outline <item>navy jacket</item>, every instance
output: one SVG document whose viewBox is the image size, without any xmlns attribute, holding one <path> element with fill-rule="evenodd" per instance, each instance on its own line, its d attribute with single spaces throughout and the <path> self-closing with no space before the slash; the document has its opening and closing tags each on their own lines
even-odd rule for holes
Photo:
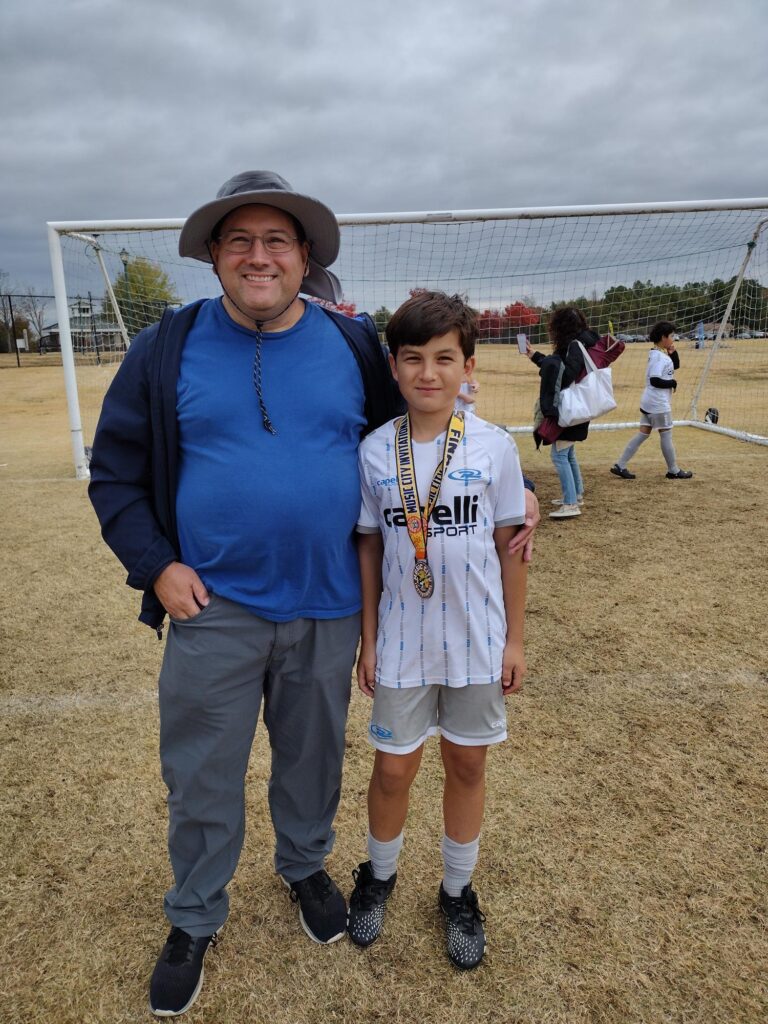
<svg viewBox="0 0 768 1024">
<path fill-rule="evenodd" d="M 183 345 L 204 299 L 176 311 L 167 310 L 160 322 L 141 331 L 133 341 L 105 397 L 94 440 L 90 468 L 89 496 L 100 521 L 102 536 L 128 571 L 127 585 L 144 592 L 139 620 L 161 632 L 166 612 L 152 589 L 157 576 L 171 563 L 180 559 L 176 517 L 176 499 L 178 468 L 178 431 L 176 413 L 176 391 Z M 336 324 L 358 362 L 364 386 L 367 433 L 404 411 L 404 404 L 390 372 L 371 318 L 353 319 L 320 307 Z"/>
</svg>

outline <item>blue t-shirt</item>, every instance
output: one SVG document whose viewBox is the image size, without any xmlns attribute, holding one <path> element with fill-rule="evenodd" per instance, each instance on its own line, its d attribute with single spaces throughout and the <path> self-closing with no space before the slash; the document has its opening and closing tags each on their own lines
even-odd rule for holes
<svg viewBox="0 0 768 1024">
<path fill-rule="evenodd" d="M 278 622 L 302 617 L 322 619 L 343 617 L 358 612 L 361 602 L 359 571 L 353 537 L 361 501 L 356 452 L 365 422 L 363 382 L 355 358 L 335 324 L 318 308 L 307 302 L 301 320 L 287 331 L 262 333 L 262 393 L 276 436 L 264 429 L 253 377 L 256 334 L 232 321 L 218 298 L 203 304 L 184 346 L 177 388 L 177 413 L 179 428 L 179 476 L 176 506 L 182 561 L 195 569 L 209 589 L 244 606 L 257 615 Z"/>
</svg>

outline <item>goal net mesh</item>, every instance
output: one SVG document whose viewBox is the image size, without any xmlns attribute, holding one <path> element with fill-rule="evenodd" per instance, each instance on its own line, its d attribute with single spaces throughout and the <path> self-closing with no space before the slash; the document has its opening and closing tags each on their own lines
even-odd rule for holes
<svg viewBox="0 0 768 1024">
<path fill-rule="evenodd" d="M 768 228 L 753 241 L 759 225 L 768 218 L 768 209 L 553 216 L 525 215 L 456 219 L 376 219 L 375 223 L 341 220 L 341 256 L 333 268 L 343 284 L 345 313 L 370 312 L 381 332 L 392 312 L 416 288 L 436 288 L 462 294 L 480 312 L 480 344 L 477 352 L 478 414 L 511 428 L 529 428 L 538 387 L 537 367 L 518 353 L 516 335 L 524 332 L 534 347 L 549 352 L 546 326 L 551 310 L 562 305 L 577 305 L 598 333 L 611 332 L 627 343 L 613 369 L 617 410 L 600 421 L 600 427 L 637 422 L 652 324 L 667 319 L 677 326 L 681 364 L 672 408 L 676 422 L 706 421 L 708 410 L 716 410 L 718 426 L 760 439 L 768 436 Z M 60 233 L 85 443 L 89 445 L 105 390 L 125 352 L 125 339 L 159 318 L 164 306 L 222 293 L 210 266 L 177 256 L 178 228 L 89 233 L 80 226 L 78 232 Z M 742 280 L 736 291 L 737 278 L 748 256 Z M 109 277 L 115 301 L 110 297 L 104 274 Z"/>
</svg>

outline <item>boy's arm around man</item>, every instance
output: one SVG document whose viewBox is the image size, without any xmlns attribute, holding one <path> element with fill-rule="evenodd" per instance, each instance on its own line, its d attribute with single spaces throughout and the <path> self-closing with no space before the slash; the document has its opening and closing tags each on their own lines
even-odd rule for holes
<svg viewBox="0 0 768 1024">
<path fill-rule="evenodd" d="M 378 531 L 367 533 L 358 533 L 357 538 L 362 590 L 361 642 L 357 670 L 358 685 L 362 692 L 368 696 L 373 698 L 375 685 L 376 649 L 378 618 L 378 607 L 382 591 L 382 566 L 384 547 L 382 534 Z"/>
</svg>

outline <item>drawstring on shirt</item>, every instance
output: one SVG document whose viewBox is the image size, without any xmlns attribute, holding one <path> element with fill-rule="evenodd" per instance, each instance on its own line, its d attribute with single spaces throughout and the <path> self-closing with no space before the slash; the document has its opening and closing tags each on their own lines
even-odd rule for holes
<svg viewBox="0 0 768 1024">
<path fill-rule="evenodd" d="M 255 321 L 256 333 L 256 343 L 253 367 L 253 381 L 257 396 L 262 417 L 263 426 L 270 433 L 275 436 L 277 432 L 270 419 L 268 414 L 263 395 L 262 384 L 262 368 L 261 349 L 263 338 L 262 334 L 263 322 L 259 322 Z"/>
</svg>

